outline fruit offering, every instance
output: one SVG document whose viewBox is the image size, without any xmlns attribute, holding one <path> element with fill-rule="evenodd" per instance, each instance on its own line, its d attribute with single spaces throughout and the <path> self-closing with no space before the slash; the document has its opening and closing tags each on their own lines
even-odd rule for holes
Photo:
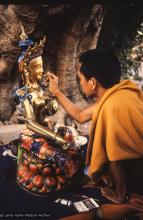
<svg viewBox="0 0 143 220">
<path fill-rule="evenodd" d="M 53 162 L 47 163 L 34 156 L 30 155 L 30 152 L 26 152 L 26 151 L 22 149 L 23 151 L 19 160 L 19 162 L 17 170 L 17 180 L 20 185 L 26 189 L 36 193 L 47 193 L 52 191 L 56 191 L 64 189 L 68 184 L 69 180 L 65 175 L 65 174 L 58 165 Z"/>
<path fill-rule="evenodd" d="M 31 192 L 41 194 L 45 194 L 51 192 L 62 190 L 69 186 L 72 178 L 81 167 L 82 165 L 82 156 L 80 151 L 71 148 L 66 150 L 66 151 L 61 148 L 55 144 L 46 140 L 46 139 L 40 137 L 36 134 L 26 129 L 21 135 L 21 145 L 19 148 L 20 153 L 19 153 L 17 173 L 17 183 L 25 189 Z"/>
</svg>

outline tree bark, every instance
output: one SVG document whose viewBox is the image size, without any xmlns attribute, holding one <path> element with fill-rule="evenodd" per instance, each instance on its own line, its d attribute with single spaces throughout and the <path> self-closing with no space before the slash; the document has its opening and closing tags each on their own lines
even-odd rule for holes
<svg viewBox="0 0 143 220">
<path fill-rule="evenodd" d="M 0 110 L 0 120 L 4 121 L 10 119 L 11 115 L 14 110 L 12 95 L 12 91 L 18 79 L 18 73 L 16 67 L 17 58 L 18 58 L 20 50 L 19 51 L 18 43 L 20 39 L 19 37 L 21 32 L 21 26 L 22 24 L 25 28 L 28 34 L 32 32 L 34 30 L 39 13 L 35 7 L 31 6 L 27 6 L 23 7 L 22 5 L 18 6 L 19 5 L 1 5 L 0 8 L 0 49 L 1 47 L 0 54 L 0 67 L 1 65 L 0 72 L 0 95 L 1 93 L 0 100 L 1 105 Z"/>
<path fill-rule="evenodd" d="M 20 50 L 18 46 L 20 32 L 22 24 L 27 35 L 34 40 L 37 41 L 41 39 L 45 34 L 47 37 L 47 41 L 45 47 L 43 56 L 44 62 L 44 67 L 45 71 L 50 70 L 60 77 L 60 86 L 63 92 L 74 102 L 83 107 L 87 104 L 80 93 L 77 83 L 76 78 L 79 54 L 84 51 L 96 47 L 104 15 L 104 10 L 102 5 L 98 5 L 93 1 L 84 1 L 77 3 L 72 2 L 70 3 L 63 3 L 40 6 L 26 5 L 8 5 L 0 7 L 0 12 L 1 16 L 0 21 L 0 37 L 1 57 L 0 62 L 1 66 L 0 75 L 0 85 L 1 95 L 0 99 L 1 103 L 0 112 L 0 120 L 4 121 L 9 120 L 14 108 L 11 97 L 12 89 L 17 82 L 18 84 L 18 73 L 16 65 Z M 63 117 L 64 113 L 60 116 Z"/>
</svg>

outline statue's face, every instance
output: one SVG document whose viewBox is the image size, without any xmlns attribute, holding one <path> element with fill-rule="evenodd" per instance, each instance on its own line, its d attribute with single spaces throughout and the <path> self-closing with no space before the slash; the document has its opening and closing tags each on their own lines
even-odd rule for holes
<svg viewBox="0 0 143 220">
<path fill-rule="evenodd" d="M 34 59 L 30 62 L 28 67 L 29 69 L 30 76 L 30 80 L 35 80 L 40 81 L 42 77 L 43 69 L 43 64 L 42 57 L 40 56 Z"/>
</svg>

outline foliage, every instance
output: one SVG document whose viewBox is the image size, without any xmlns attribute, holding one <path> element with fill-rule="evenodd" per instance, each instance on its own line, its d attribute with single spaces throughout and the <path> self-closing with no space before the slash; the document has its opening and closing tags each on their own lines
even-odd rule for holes
<svg viewBox="0 0 143 220">
<path fill-rule="evenodd" d="M 140 80 L 140 76 L 138 74 L 138 68 L 141 62 L 141 57 L 143 49 L 142 41 L 143 37 L 143 22 L 142 24 L 143 16 L 143 12 L 142 8 L 141 3 L 140 3 L 133 0 L 129 1 L 117 1 L 113 3 L 109 3 L 107 6 L 107 11 L 105 16 L 103 25 L 99 39 L 99 41 L 98 46 L 105 47 L 109 47 L 113 48 L 116 52 L 121 62 L 122 71 L 123 75 L 124 78 L 128 78 L 133 77 L 131 78 Z"/>
<path fill-rule="evenodd" d="M 137 29 L 135 39 L 131 41 L 128 39 L 129 42 L 128 47 L 127 47 L 120 51 L 119 56 L 121 60 L 122 67 L 124 78 L 132 78 L 135 80 L 142 80 L 142 78 L 139 74 L 139 66 L 141 65 L 141 61 L 143 52 L 143 45 L 142 41 L 143 37 L 143 23 L 141 23 Z"/>
</svg>

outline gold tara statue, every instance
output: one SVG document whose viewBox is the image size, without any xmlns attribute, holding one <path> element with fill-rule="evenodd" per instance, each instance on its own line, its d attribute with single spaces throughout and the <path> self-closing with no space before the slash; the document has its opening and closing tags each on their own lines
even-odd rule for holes
<svg viewBox="0 0 143 220">
<path fill-rule="evenodd" d="M 75 175 L 82 165 L 82 156 L 78 149 L 75 149 L 74 141 L 70 132 L 68 128 L 66 128 L 66 132 L 63 136 L 63 128 L 60 134 L 54 130 L 51 129 L 45 126 L 45 117 L 52 115 L 56 112 L 58 108 L 58 104 L 55 98 L 48 93 L 48 89 L 43 89 L 41 83 L 43 76 L 43 65 L 42 56 L 44 45 L 46 38 L 44 37 L 39 43 L 35 43 L 34 46 L 29 46 L 25 53 L 23 58 L 20 62 L 20 72 L 22 77 L 23 87 L 20 88 L 15 92 L 18 97 L 24 110 L 24 115 L 27 128 L 20 135 L 20 145 L 18 153 L 17 183 L 24 189 L 33 193 L 40 193 L 44 194 L 50 192 L 58 191 L 70 186 L 71 180 Z"/>
<path fill-rule="evenodd" d="M 21 62 L 20 63 L 20 68 L 22 79 L 23 84 L 24 86 L 16 91 L 16 94 L 19 98 L 23 108 L 24 106 L 24 115 L 27 128 L 39 134 L 44 137 L 49 138 L 55 141 L 63 146 L 64 149 L 66 143 L 64 139 L 46 127 L 42 125 L 44 125 L 46 116 L 49 116 L 54 114 L 58 109 L 58 104 L 55 98 L 51 96 L 48 95 L 48 91 L 45 92 L 42 88 L 40 83 L 42 79 L 43 75 L 43 63 L 42 56 L 44 45 L 46 40 L 45 36 L 39 43 L 35 43 L 34 46 L 29 46 Z"/>
</svg>

